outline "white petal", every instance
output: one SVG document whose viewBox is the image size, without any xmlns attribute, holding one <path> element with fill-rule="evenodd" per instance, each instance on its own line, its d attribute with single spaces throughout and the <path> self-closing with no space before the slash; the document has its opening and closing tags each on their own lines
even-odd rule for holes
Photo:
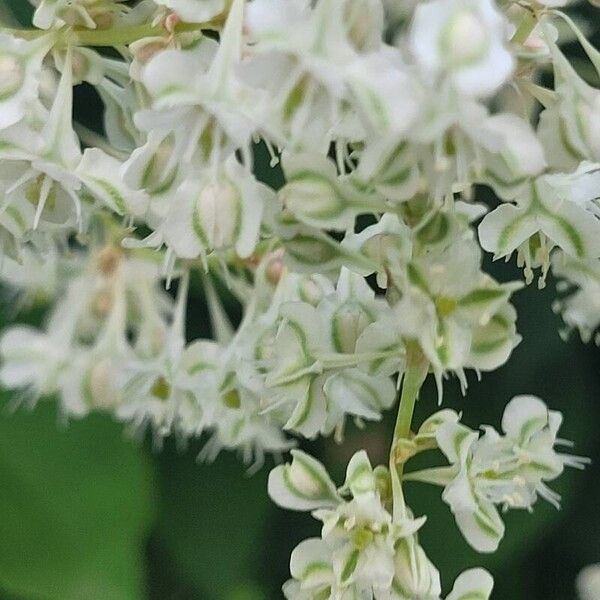
<svg viewBox="0 0 600 600">
<path fill-rule="evenodd" d="M 311 456 L 299 450 L 291 450 L 293 459 L 291 464 L 281 465 L 270 471 L 268 482 L 268 494 L 275 503 L 284 508 L 303 511 L 337 506 L 339 499 L 335 486 L 323 465 Z"/>
<path fill-rule="evenodd" d="M 447 596 L 446 600 L 488 600 L 491 594 L 494 584 L 493 578 L 486 570 L 479 568 L 475 568 L 463 572 L 456 580 L 451 593 Z"/>
</svg>

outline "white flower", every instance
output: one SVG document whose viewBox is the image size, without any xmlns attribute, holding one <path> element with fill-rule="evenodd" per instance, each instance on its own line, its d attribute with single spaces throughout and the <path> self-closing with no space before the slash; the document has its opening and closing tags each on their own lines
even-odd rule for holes
<svg viewBox="0 0 600 600">
<path fill-rule="evenodd" d="M 36 40 L 27 41 L 4 34 L 0 34 L 0 131 L 22 120 L 38 99 L 38 93 L 42 69 L 42 62 L 52 43 L 48 37 L 43 37 Z"/>
<path fill-rule="evenodd" d="M 108 246 L 94 252 L 85 260 L 80 259 L 63 265 L 68 279 L 55 302 L 45 332 L 29 328 L 11 327 L 3 334 L 0 351 L 4 360 L 0 378 L 5 387 L 22 388 L 35 399 L 54 393 L 59 395 L 63 412 L 67 415 L 82 416 L 95 409 L 111 409 L 120 404 L 121 390 L 119 383 L 123 365 L 128 361 L 157 355 L 166 338 L 166 321 L 171 305 L 160 287 L 158 265 L 142 260 L 124 256 L 119 249 Z"/>
<path fill-rule="evenodd" d="M 418 64 L 426 75 L 432 78 L 448 77 L 457 90 L 468 96 L 480 97 L 490 95 L 508 80 L 513 68 L 513 59 L 506 46 L 507 36 L 507 22 L 491 0 L 432 0 L 417 5 L 410 33 L 410 48 Z"/>
<path fill-rule="evenodd" d="M 119 214 L 141 212 L 147 199 L 143 193 L 133 191 L 117 178 L 121 163 L 98 149 L 88 149 L 82 154 L 79 142 L 71 126 L 72 110 L 72 77 L 68 59 L 50 111 L 40 108 L 44 121 L 38 130 L 23 122 L 1 132 L 0 137 L 3 147 L 0 153 L 4 165 L 0 173 L 0 187 L 4 195 L 1 210 L 6 212 L 14 224 L 4 222 L 18 240 L 35 231 L 67 234 L 76 231 L 82 232 L 87 228 L 97 200 Z"/>
<path fill-rule="evenodd" d="M 373 298 L 373 293 L 362 278 L 344 269 L 341 273 L 335 294 L 325 296 L 316 307 L 304 302 L 290 302 L 282 304 L 279 310 L 280 321 L 266 363 L 268 369 L 265 381 L 267 388 L 265 407 L 282 413 L 286 422 L 284 428 L 299 432 L 310 438 L 319 432 L 326 433 L 342 426 L 346 414 L 369 419 L 379 419 L 381 411 L 393 403 L 396 394 L 393 382 L 386 376 L 370 375 L 349 367 L 359 362 L 353 357 L 357 341 L 367 326 L 378 318 L 384 306 Z"/>
<path fill-rule="evenodd" d="M 303 154 L 284 154 L 282 165 L 287 182 L 278 194 L 284 210 L 308 225 L 325 229 L 345 230 L 352 229 L 357 215 L 370 212 L 374 213 L 386 208 L 383 199 L 367 193 L 353 184 L 353 180 L 346 177 L 338 177 L 335 165 L 316 152 Z"/>
<path fill-rule="evenodd" d="M 527 282 L 533 279 L 532 267 L 542 266 L 542 282 L 549 267 L 549 255 L 553 246 L 558 246 L 570 256 L 583 259 L 600 257 L 600 216 L 596 199 L 600 172 L 596 164 L 582 163 L 576 173 L 543 175 L 531 182 L 526 193 L 517 197 L 515 204 L 504 203 L 486 216 L 479 227 L 479 236 L 482 247 L 493 254 L 495 258 L 508 257 L 517 249 L 520 263 L 525 265 Z"/>
<path fill-rule="evenodd" d="M 537 138 L 530 124 L 523 119 L 512 113 L 500 113 L 487 118 L 478 136 L 480 143 L 482 179 L 491 186 L 498 195 L 506 200 L 511 200 L 520 194 L 527 187 L 529 179 L 542 173 L 546 165 L 543 147 Z"/>
<path fill-rule="evenodd" d="M 560 413 L 548 410 L 543 401 L 533 396 L 517 396 L 507 405 L 502 420 L 503 436 L 490 427 L 485 427 L 483 436 L 458 423 L 450 421 L 440 425 L 436 433 L 437 443 L 453 467 L 447 474 L 437 470 L 440 484 L 449 475 L 442 497 L 450 506 L 459 528 L 469 543 L 480 552 L 494 552 L 504 534 L 504 525 L 496 507 L 531 509 L 539 495 L 558 507 L 560 497 L 546 486 L 546 482 L 557 478 L 566 466 L 581 468 L 587 461 L 583 458 L 556 453 L 557 433 L 563 418 Z M 433 481 L 436 476 L 436 469 L 431 472 Z"/>
<path fill-rule="evenodd" d="M 324 0 L 313 7 L 302 1 L 255 0 L 248 5 L 246 21 L 250 39 L 255 42 L 252 46 L 252 57 L 245 67 L 244 79 L 256 87 L 265 90 L 269 99 L 263 127 L 268 136 L 280 145 L 286 145 L 290 150 L 307 149 L 326 150 L 333 136 L 333 129 L 341 125 L 343 109 L 342 104 L 346 91 L 345 86 L 344 67 L 352 62 L 357 53 L 352 44 L 353 39 L 352 30 L 343 26 L 352 12 L 343 10 L 345 3 L 334 0 Z"/>
<path fill-rule="evenodd" d="M 52 338 L 30 327 L 17 326 L 4 332 L 0 340 L 0 353 L 3 359 L 3 363 L 0 369 L 0 381 L 5 388 L 22 389 L 35 400 L 41 396 L 53 394 L 57 389 L 57 380 L 59 371 L 66 363 L 67 356 L 64 340 Z"/>
<path fill-rule="evenodd" d="M 291 579 L 283 586 L 284 596 L 290 600 L 311 600 L 315 598 L 326 600 L 350 600 L 356 598 L 367 598 L 377 600 L 440 600 L 441 590 L 439 573 L 417 542 L 416 533 L 426 518 L 414 519 L 410 517 L 394 522 L 387 508 L 390 475 L 385 467 L 373 469 L 364 450 L 355 453 L 348 464 L 345 483 L 338 490 L 321 463 L 303 452 L 294 450 L 292 463 L 276 467 L 270 474 L 268 486 L 271 498 L 280 506 L 294 510 L 313 510 L 313 516 L 323 522 L 321 537 L 308 539 L 300 543 L 293 552 L 290 563 Z M 472 569 L 459 576 L 447 600 L 466 600 L 471 597 L 488 599 L 494 584 L 490 575 L 482 569 Z"/>
<path fill-rule="evenodd" d="M 242 149 L 248 158 L 251 136 L 256 128 L 253 113 L 260 108 L 259 91 L 250 89 L 241 83 L 234 70 L 241 59 L 242 41 L 243 1 L 237 0 L 233 3 L 218 45 L 214 40 L 204 37 L 187 49 L 167 49 L 155 55 L 142 69 L 141 81 L 150 96 L 151 108 L 140 110 L 135 117 L 135 123 L 140 130 L 147 132 L 159 131 L 163 139 L 170 135 L 174 138 L 173 155 L 169 162 L 167 172 L 179 162 L 189 165 L 216 165 L 236 149 Z"/>
<path fill-rule="evenodd" d="M 278 454 L 294 446 L 293 441 L 288 440 L 281 429 L 281 424 L 262 411 L 260 405 L 260 388 L 252 377 L 247 375 L 244 362 L 249 360 L 243 337 L 238 333 L 225 348 L 214 342 L 201 340 L 193 343 L 187 349 L 187 370 L 194 375 L 194 393 L 202 409 L 203 417 L 201 425 L 197 424 L 196 434 L 203 428 L 210 436 L 200 455 L 201 459 L 214 460 L 222 449 L 235 450 L 239 452 L 246 463 L 253 462 L 252 470 L 260 468 L 264 463 L 264 457 L 266 452 Z"/>
<path fill-rule="evenodd" d="M 385 373 L 393 372 L 402 363 L 405 343 L 416 342 L 432 366 L 441 394 L 441 378 L 444 371 L 455 371 L 465 386 L 463 371 L 466 367 L 490 371 L 505 362 L 520 339 L 515 330 L 516 313 L 508 302 L 511 293 L 519 288 L 519 284 L 499 284 L 481 270 L 481 258 L 479 249 L 473 240 L 458 238 L 422 255 L 417 254 L 407 262 L 393 265 L 389 271 L 400 297 L 393 307 L 391 315 L 369 326 L 358 341 L 357 348 L 360 353 L 387 352 L 390 357 L 389 361 L 372 361 L 368 369 Z M 435 223 L 415 234 L 417 239 L 427 239 L 435 243 L 435 235 L 451 230 L 451 220 L 441 227 Z"/>
<path fill-rule="evenodd" d="M 299 451 L 293 451 L 294 460 L 291 465 L 283 465 L 273 470 L 269 477 L 269 493 L 274 501 L 283 507 L 298 510 L 318 509 L 312 514 L 323 523 L 322 540 L 307 540 L 296 549 L 291 562 L 292 576 L 302 581 L 301 588 L 313 587 L 313 594 L 320 588 L 332 586 L 340 590 L 354 589 L 358 592 L 376 594 L 390 590 L 395 574 L 395 546 L 398 540 L 414 533 L 423 524 L 424 519 L 410 520 L 400 523 L 393 523 L 391 515 L 383 506 L 378 489 L 377 475 L 373 470 L 364 451 L 356 453 L 348 464 L 346 480 L 339 493 L 350 495 L 351 499 L 345 500 L 340 496 L 324 468 L 318 461 Z M 316 560 L 306 552 L 310 549 L 316 550 L 328 560 L 319 577 L 312 578 L 309 566 Z"/>
<path fill-rule="evenodd" d="M 421 112 L 424 99 L 424 89 L 418 85 L 414 74 L 403 62 L 400 52 L 395 48 L 386 46 L 376 52 L 358 56 L 346 69 L 346 79 L 353 103 L 366 130 L 378 137 L 384 135 L 397 141 L 405 137 Z"/>
<path fill-rule="evenodd" d="M 250 257 L 258 242 L 262 215 L 266 204 L 272 201 L 273 192 L 260 182 L 232 156 L 215 173 L 209 169 L 203 169 L 181 183 L 174 198 L 170 198 L 160 221 L 161 210 L 153 206 L 154 212 L 151 216 L 151 222 L 157 223 L 157 229 L 140 245 L 159 246 L 165 244 L 178 258 L 206 258 L 209 254 L 233 250 L 242 258 Z M 130 245 L 137 245 L 134 239 Z"/>
<path fill-rule="evenodd" d="M 554 92 L 544 98 L 545 110 L 541 112 L 538 130 L 540 138 L 544 144 L 549 164 L 557 169 L 570 171 L 576 168 L 582 160 L 600 162 L 600 119 L 599 115 L 600 99 L 600 91 L 583 80 L 558 48 L 555 41 L 546 37 L 552 54 L 555 80 Z M 584 49 L 589 53 L 595 51 L 584 45 Z M 579 33 L 575 27 L 575 34 Z"/>
</svg>

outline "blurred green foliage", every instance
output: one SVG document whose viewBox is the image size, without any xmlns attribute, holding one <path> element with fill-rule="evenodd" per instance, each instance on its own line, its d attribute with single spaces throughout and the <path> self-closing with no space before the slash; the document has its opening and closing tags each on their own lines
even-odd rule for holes
<svg viewBox="0 0 600 600">
<path fill-rule="evenodd" d="M 199 465 L 196 459 L 202 441 L 180 450 L 171 439 L 160 450 L 153 449 L 152 440 L 133 441 L 108 417 L 96 416 L 64 425 L 52 402 L 43 402 L 34 410 L 9 411 L 14 399 L 3 397 L 0 418 L 0 598 L 8 600 L 256 600 L 281 598 L 280 586 L 287 577 L 290 551 L 299 541 L 318 532 L 318 524 L 308 515 L 284 512 L 270 503 L 265 492 L 269 463 L 251 478 L 237 457 L 223 453 L 213 465 Z M 494 597 L 503 600 L 566 600 L 574 597 L 573 582 L 580 567 L 600 560 L 600 350 L 574 339 L 564 344 L 557 334 L 561 322 L 552 312 L 553 282 L 542 292 L 532 286 L 517 295 L 519 329 L 524 338 L 506 367 L 477 381 L 471 374 L 467 398 L 461 397 L 456 380 L 446 382 L 444 404 L 463 411 L 469 426 L 487 423 L 497 426 L 505 403 L 517 393 L 539 394 L 554 409 L 564 412 L 563 438 L 577 440 L 577 452 L 591 457 L 594 462 L 584 473 L 568 472 L 554 486 L 564 496 L 561 512 L 540 501 L 532 514 L 514 512 L 506 516 L 507 534 L 497 554 L 478 556 L 462 539 L 437 489 L 412 484 L 406 494 L 416 513 L 430 515 L 420 538 L 448 587 L 459 571 L 474 564 L 488 567 L 497 579 Z M 361 431 L 351 426 L 341 447 L 329 440 L 306 445 L 341 479 L 347 460 L 357 448 L 367 448 L 373 462 L 385 464 L 394 416 L 389 413 L 383 422 Z M 99 127 L 100 105 L 92 90 L 81 85 L 76 98 L 77 116 L 89 126 Z M 194 334 L 207 334 L 207 319 L 200 290 L 195 288 L 188 328 Z M 429 381 L 421 394 L 416 417 L 417 423 L 436 409 L 436 392 Z M 0 9 L 10 8 L 25 23 L 31 9 L 27 0 L 0 0 Z M 504 265 L 489 265 L 489 271 L 502 280 L 520 275 Z M 259 151 L 259 169 L 264 178 L 281 176 L 266 173 L 267 157 Z"/>
</svg>

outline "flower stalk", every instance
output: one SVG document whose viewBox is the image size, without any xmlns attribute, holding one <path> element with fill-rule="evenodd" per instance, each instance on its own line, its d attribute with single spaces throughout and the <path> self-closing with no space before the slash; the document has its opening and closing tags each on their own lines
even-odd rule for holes
<svg viewBox="0 0 600 600">
<path fill-rule="evenodd" d="M 392 480 L 393 504 L 393 516 L 396 521 L 407 517 L 402 486 L 402 477 L 406 458 L 402 450 L 402 442 L 409 439 L 414 411 L 419 392 L 427 375 L 429 363 L 417 345 L 409 343 L 407 349 L 406 369 L 404 374 L 398 410 L 390 452 L 390 473 Z"/>
<path fill-rule="evenodd" d="M 178 22 L 172 30 L 168 30 L 163 23 L 115 27 L 108 29 L 88 29 L 67 27 L 53 32 L 57 38 L 57 42 L 71 46 L 94 47 L 114 47 L 128 45 L 144 38 L 198 31 L 209 29 L 216 30 L 222 26 L 224 20 L 217 18 L 201 23 L 190 23 Z M 26 28 L 18 29 L 0 28 L 2 33 L 28 40 L 33 40 L 48 34 L 46 30 Z"/>
</svg>

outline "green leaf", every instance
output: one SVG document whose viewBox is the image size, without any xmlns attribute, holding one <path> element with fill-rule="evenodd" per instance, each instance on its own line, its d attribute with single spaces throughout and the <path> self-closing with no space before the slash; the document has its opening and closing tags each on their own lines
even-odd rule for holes
<svg viewBox="0 0 600 600">
<path fill-rule="evenodd" d="M 167 448 L 160 454 L 161 474 L 160 478 L 161 504 L 158 528 L 158 536 L 180 576 L 190 582 L 198 592 L 198 597 L 208 600 L 227 600 L 240 597 L 240 589 L 256 579 L 261 565 L 261 552 L 270 504 L 267 494 L 267 469 L 263 468 L 259 473 L 250 477 L 241 461 L 234 455 L 223 452 L 213 464 L 197 464 L 194 451 L 187 452 L 185 457 L 172 455 Z"/>
<path fill-rule="evenodd" d="M 4 411 L 0 417 L 0 550 L 0 588 L 23 597 L 68 600 L 134 600 L 143 597 L 144 575 L 142 558 L 145 535 L 152 519 L 151 473 L 141 451 L 123 439 L 121 426 L 102 416 L 92 416 L 81 422 L 73 422 L 66 428 L 58 426 L 54 405 L 46 402 L 31 413 L 21 412 L 11 415 Z"/>
</svg>

